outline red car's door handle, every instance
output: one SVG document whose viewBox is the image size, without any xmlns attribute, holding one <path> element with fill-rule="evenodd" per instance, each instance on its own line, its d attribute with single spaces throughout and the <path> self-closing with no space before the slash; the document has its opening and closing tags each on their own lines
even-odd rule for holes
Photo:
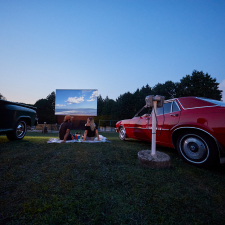
<svg viewBox="0 0 225 225">
<path fill-rule="evenodd" d="M 170 116 L 174 117 L 178 117 L 178 114 L 171 114 Z"/>
</svg>

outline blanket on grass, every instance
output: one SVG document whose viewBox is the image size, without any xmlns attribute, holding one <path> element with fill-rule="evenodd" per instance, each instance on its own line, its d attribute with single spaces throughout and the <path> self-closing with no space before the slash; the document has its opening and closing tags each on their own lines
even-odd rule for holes
<svg viewBox="0 0 225 225">
<path fill-rule="evenodd" d="M 99 135 L 99 142 L 97 138 L 94 139 L 94 141 L 83 141 L 82 139 L 76 140 L 69 140 L 63 143 L 94 143 L 107 142 L 111 142 L 109 141 L 108 141 L 106 137 L 104 137 L 101 135 Z M 62 143 L 63 141 L 58 138 L 51 138 L 46 142 L 49 143 Z"/>
</svg>

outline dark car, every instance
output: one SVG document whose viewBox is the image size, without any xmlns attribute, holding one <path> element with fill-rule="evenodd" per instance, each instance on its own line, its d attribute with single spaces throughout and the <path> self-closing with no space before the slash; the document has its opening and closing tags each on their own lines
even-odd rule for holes
<svg viewBox="0 0 225 225">
<path fill-rule="evenodd" d="M 0 101 L 0 134 L 6 134 L 8 139 L 11 140 L 21 140 L 25 135 L 27 130 L 27 126 L 33 126 L 37 125 L 36 110 L 36 108 L 28 105 L 1 100 Z"/>
<path fill-rule="evenodd" d="M 218 162 L 225 163 L 225 103 L 223 102 L 210 99 L 195 97 L 182 97 L 164 101 L 163 108 L 158 108 L 156 113 L 157 127 L 156 144 L 172 148 L 176 148 L 180 156 L 186 161 L 193 164 L 206 167 L 214 165 Z M 133 118 L 117 122 L 116 127 L 117 131 L 121 140 L 125 140 L 127 138 L 132 138 L 151 142 L 152 134 L 152 125 L 151 108 L 145 108 L 141 113 Z"/>
</svg>

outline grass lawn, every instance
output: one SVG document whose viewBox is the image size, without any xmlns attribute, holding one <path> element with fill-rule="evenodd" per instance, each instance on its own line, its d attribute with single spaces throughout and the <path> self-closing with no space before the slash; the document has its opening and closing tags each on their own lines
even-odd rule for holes
<svg viewBox="0 0 225 225">
<path fill-rule="evenodd" d="M 151 169 L 138 166 L 137 154 L 140 150 L 151 149 L 151 144 L 133 140 L 123 142 L 119 140 L 117 133 L 99 133 L 108 138 L 112 143 L 76 143 L 46 144 L 47 140 L 51 137 L 58 137 L 56 133 L 43 134 L 29 132 L 22 141 L 9 142 L 5 135 L 0 137 L 0 224 L 225 224 L 225 166 L 221 165 L 211 170 L 197 168 L 182 161 L 175 150 L 157 146 L 157 150 L 168 154 L 171 158 L 171 169 Z"/>
</svg>

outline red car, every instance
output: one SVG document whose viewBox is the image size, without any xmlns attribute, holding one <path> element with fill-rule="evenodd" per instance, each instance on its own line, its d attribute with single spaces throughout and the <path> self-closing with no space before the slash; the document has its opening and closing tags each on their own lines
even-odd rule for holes
<svg viewBox="0 0 225 225">
<path fill-rule="evenodd" d="M 225 163 L 225 103 L 220 101 L 197 97 L 182 97 L 169 100 L 165 100 L 163 107 L 157 109 L 156 115 L 157 125 L 156 144 L 172 148 L 176 148 L 181 158 L 190 163 L 204 167 L 209 167 L 218 163 Z M 120 139 L 123 140 L 130 138 L 151 142 L 152 134 L 152 125 L 151 108 L 145 108 L 140 113 L 136 114 L 134 118 L 124 120 L 117 122 L 116 127 Z"/>
</svg>

